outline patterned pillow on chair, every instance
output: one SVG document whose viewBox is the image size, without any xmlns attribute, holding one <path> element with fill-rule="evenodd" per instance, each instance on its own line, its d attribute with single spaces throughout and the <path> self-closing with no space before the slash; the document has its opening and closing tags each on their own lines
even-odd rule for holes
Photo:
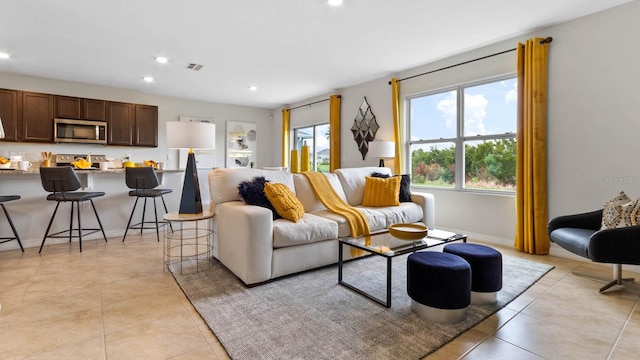
<svg viewBox="0 0 640 360">
<path fill-rule="evenodd" d="M 631 226 L 640 225 L 640 198 L 630 202 L 622 205 L 623 211 L 622 221 L 624 224 L 624 226 Z M 623 226 L 618 226 L 621 227 Z"/>
<path fill-rule="evenodd" d="M 601 229 L 609 229 L 622 227 L 627 226 L 623 218 L 625 210 L 626 204 L 631 202 L 631 200 L 622 190 L 619 195 L 609 201 L 605 202 L 603 209 L 602 225 Z"/>
</svg>

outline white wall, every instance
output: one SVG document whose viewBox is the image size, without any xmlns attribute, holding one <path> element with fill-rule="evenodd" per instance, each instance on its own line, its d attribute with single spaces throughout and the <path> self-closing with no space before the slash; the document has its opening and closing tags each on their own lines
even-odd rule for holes
<svg viewBox="0 0 640 360">
<path fill-rule="evenodd" d="M 640 147 L 640 124 L 638 105 L 640 98 L 640 45 L 640 27 L 637 22 L 640 11 L 640 2 L 635 1 L 628 4 L 552 28 L 554 39 L 550 49 L 549 92 L 549 212 L 551 217 L 567 213 L 601 208 L 604 201 L 623 190 L 632 198 L 640 197 L 640 168 L 637 164 Z"/>
<path fill-rule="evenodd" d="M 393 136 L 391 113 L 391 92 L 388 83 L 391 77 L 402 78 L 517 47 L 516 43 L 534 37 L 553 37 L 549 53 L 548 128 L 548 150 L 549 216 L 553 217 L 562 214 L 597 209 L 607 199 L 624 189 L 632 197 L 640 196 L 640 169 L 634 164 L 640 149 L 637 103 L 640 95 L 640 71 L 636 68 L 640 61 L 640 30 L 636 18 L 640 11 L 640 2 L 633 2 L 569 22 L 480 48 L 362 84 L 339 90 L 342 95 L 341 124 L 342 167 L 375 166 L 378 159 L 361 158 L 350 131 L 357 109 L 366 95 L 380 126 L 376 139 L 391 140 Z M 515 232 L 515 197 L 481 194 L 448 190 L 430 190 L 436 197 L 436 222 L 439 227 L 460 231 L 484 240 L 512 244 Z M 515 51 L 506 54 L 425 76 L 401 82 L 401 95 L 404 96 L 463 82 L 515 72 Z M 274 131 L 280 131 L 281 121 L 280 109 L 273 111 Z"/>
</svg>

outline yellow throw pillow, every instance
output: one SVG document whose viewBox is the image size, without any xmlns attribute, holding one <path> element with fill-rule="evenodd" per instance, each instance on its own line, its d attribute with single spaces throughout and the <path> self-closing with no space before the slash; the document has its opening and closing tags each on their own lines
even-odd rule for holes
<svg viewBox="0 0 640 360">
<path fill-rule="evenodd" d="M 365 177 L 365 183 L 364 196 L 362 204 L 364 206 L 378 207 L 387 206 L 399 206 L 399 194 L 401 181 L 401 177 L 380 178 L 370 177 Z"/>
<path fill-rule="evenodd" d="M 295 222 L 302 218 L 304 214 L 304 208 L 300 201 L 286 185 L 281 183 L 276 183 L 266 182 L 265 184 L 264 191 L 265 195 L 276 211 L 282 218 Z"/>
</svg>

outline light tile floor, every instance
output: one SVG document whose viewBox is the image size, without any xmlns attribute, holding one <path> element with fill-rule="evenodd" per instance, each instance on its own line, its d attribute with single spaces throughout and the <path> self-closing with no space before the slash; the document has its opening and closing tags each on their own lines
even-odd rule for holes
<svg viewBox="0 0 640 360">
<path fill-rule="evenodd" d="M 83 242 L 83 253 L 79 253 L 77 243 L 49 245 L 39 255 L 36 248 L 28 248 L 24 254 L 16 250 L 0 251 L 0 359 L 228 359 L 226 352 L 182 292 L 171 275 L 163 272 L 162 243 L 157 242 L 154 234 L 128 236 L 125 243 L 114 237 L 106 244 L 101 240 Z M 506 307 L 432 354 L 427 359 L 624 359 L 637 358 L 640 351 L 640 291 L 631 288 L 615 289 L 605 294 L 598 294 L 599 282 L 574 275 L 573 271 L 605 279 L 611 276 L 611 267 L 550 256 L 533 256 L 520 253 L 510 248 L 490 244 L 505 254 L 551 264 L 557 267 Z"/>
</svg>

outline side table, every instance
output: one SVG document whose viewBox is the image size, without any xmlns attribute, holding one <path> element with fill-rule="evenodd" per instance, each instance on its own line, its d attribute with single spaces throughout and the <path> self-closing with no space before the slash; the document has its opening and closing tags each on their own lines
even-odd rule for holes
<svg viewBox="0 0 640 360">
<path fill-rule="evenodd" d="M 195 266 L 190 266 L 191 269 L 195 268 L 195 272 L 206 270 L 213 266 L 213 236 L 212 221 L 214 214 L 205 210 L 202 214 L 180 214 L 176 212 L 168 213 L 163 216 L 164 220 L 173 224 L 173 230 L 168 226 L 164 226 L 164 268 L 165 272 L 169 271 L 169 266 L 173 265 L 176 266 L 179 262 L 181 275 L 183 272 L 183 265 L 185 261 L 190 265 L 195 264 Z"/>
</svg>

